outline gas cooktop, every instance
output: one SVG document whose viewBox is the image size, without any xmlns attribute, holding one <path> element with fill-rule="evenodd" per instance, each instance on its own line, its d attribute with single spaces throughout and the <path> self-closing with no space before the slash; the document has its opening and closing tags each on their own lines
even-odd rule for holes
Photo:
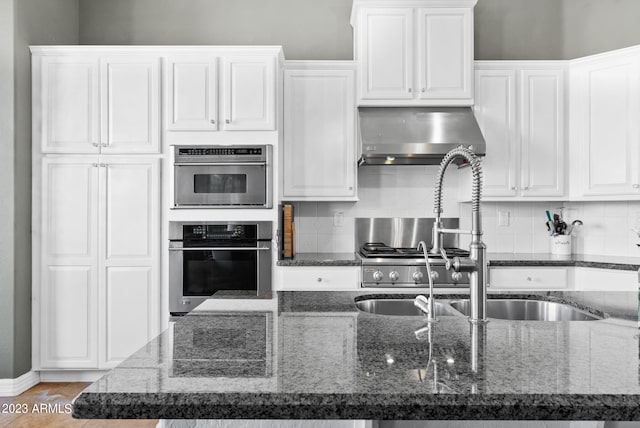
<svg viewBox="0 0 640 428">
<path fill-rule="evenodd" d="M 414 247 L 404 248 L 398 248 L 392 247 L 380 242 L 376 242 L 374 243 L 366 243 L 361 246 L 360 251 L 361 256 L 365 258 L 423 258 L 423 252 Z M 469 251 L 457 248 L 444 248 L 448 257 L 469 257 Z M 441 254 L 429 254 L 429 258 L 441 258 Z"/>
</svg>

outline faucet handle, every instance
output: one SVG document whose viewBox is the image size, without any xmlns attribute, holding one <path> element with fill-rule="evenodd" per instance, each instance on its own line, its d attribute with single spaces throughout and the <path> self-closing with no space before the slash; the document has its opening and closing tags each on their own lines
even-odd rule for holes
<svg viewBox="0 0 640 428">
<path fill-rule="evenodd" d="M 446 270 L 452 269 L 451 268 L 451 262 L 449 258 L 447 257 L 446 252 L 444 248 L 440 248 L 440 253 L 442 257 L 445 262 L 445 266 Z"/>
</svg>

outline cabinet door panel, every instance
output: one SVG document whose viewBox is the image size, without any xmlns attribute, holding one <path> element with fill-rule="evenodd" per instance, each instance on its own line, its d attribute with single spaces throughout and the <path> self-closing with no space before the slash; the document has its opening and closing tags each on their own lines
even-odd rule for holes
<svg viewBox="0 0 640 428">
<path fill-rule="evenodd" d="M 564 189 L 564 88 L 563 70 L 522 70 L 520 74 L 520 114 L 521 144 L 521 183 L 523 196 L 562 196 Z"/>
<path fill-rule="evenodd" d="M 101 90 L 102 123 L 101 142 L 103 146 L 102 153 L 159 153 L 159 58 L 153 57 L 136 56 L 135 58 L 126 57 L 120 58 L 105 58 L 101 60 L 102 85 Z"/>
<path fill-rule="evenodd" d="M 453 8 L 426 8 L 418 10 L 419 22 L 418 56 L 419 60 L 420 94 L 420 99 L 455 99 L 472 98 L 472 58 L 471 9 Z"/>
<path fill-rule="evenodd" d="M 154 290 L 152 267 L 107 267 L 106 272 L 105 290 L 106 314 L 106 349 L 105 361 L 107 365 L 113 365 L 128 357 L 149 341 L 155 333 L 156 327 L 157 310 L 153 308 L 158 305 Z"/>
<path fill-rule="evenodd" d="M 486 156 L 483 160 L 484 177 L 483 196 L 515 196 L 517 192 L 516 184 L 517 152 L 517 139 L 515 119 L 515 71 L 509 70 L 478 70 L 476 73 L 475 102 L 474 112 L 486 141 Z"/>
<path fill-rule="evenodd" d="M 355 193 L 355 122 L 354 71 L 332 71 L 320 70 L 314 71 L 288 70 L 285 74 L 285 104 L 286 108 L 284 138 L 285 142 L 284 155 L 285 162 L 284 173 L 284 195 L 288 197 L 353 197 Z"/>
<path fill-rule="evenodd" d="M 249 57 L 229 57 L 225 58 L 224 79 L 224 130 L 275 130 L 275 57 L 269 57 L 251 56 Z"/>
<path fill-rule="evenodd" d="M 361 88 L 360 98 L 365 99 L 413 99 L 413 10 L 409 8 L 364 8 L 361 14 L 361 30 L 360 39 L 363 44 L 359 47 L 361 58 Z"/>
<path fill-rule="evenodd" d="M 638 61 L 631 58 L 627 60 L 620 60 L 590 66 L 578 71 L 575 87 L 571 90 L 577 92 L 580 103 L 589 107 L 581 110 L 577 105 L 576 110 L 581 112 L 579 132 L 581 136 L 578 142 L 582 152 L 582 194 L 586 196 L 597 195 L 637 195 L 639 188 L 633 186 L 639 184 L 639 159 L 640 131 L 638 125 L 640 114 L 640 86 L 638 80 Z"/>
<path fill-rule="evenodd" d="M 72 159 L 53 159 L 47 158 L 43 160 L 42 179 L 42 238 L 43 257 L 46 263 L 61 263 L 86 264 L 97 258 L 98 202 L 98 179 L 96 158 L 92 157 L 79 157 Z"/>
<path fill-rule="evenodd" d="M 167 99 L 167 129 L 171 131 L 217 131 L 217 57 L 198 57 L 172 57 L 167 60 L 167 89 L 166 93 Z"/>
<path fill-rule="evenodd" d="M 98 334 L 97 322 L 98 318 L 97 301 L 97 274 L 95 266 L 48 266 L 44 269 L 41 295 L 43 306 L 41 332 L 41 356 L 43 368 L 97 368 L 98 362 L 97 354 Z"/>
<path fill-rule="evenodd" d="M 159 207 L 157 202 L 159 198 L 159 189 L 158 164 L 156 159 L 138 159 L 108 158 L 105 169 L 105 181 L 104 210 L 105 215 L 104 226 L 105 239 L 101 240 L 105 252 L 104 259 L 110 264 L 138 264 L 142 260 L 149 264 L 154 256 L 158 240 L 159 222 L 158 217 Z"/>
<path fill-rule="evenodd" d="M 99 109 L 98 98 L 99 92 L 98 69 L 98 60 L 92 57 L 42 57 L 41 85 L 42 91 L 41 107 L 42 127 L 42 153 L 98 153 L 99 127 Z"/>
</svg>

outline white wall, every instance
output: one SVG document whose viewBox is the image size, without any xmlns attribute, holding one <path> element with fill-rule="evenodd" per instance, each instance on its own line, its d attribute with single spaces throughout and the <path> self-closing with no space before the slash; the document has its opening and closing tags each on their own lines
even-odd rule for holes
<svg viewBox="0 0 640 428">
<path fill-rule="evenodd" d="M 299 202 L 294 204 L 295 226 L 295 252 L 351 252 L 355 251 L 354 236 L 354 217 L 434 217 L 433 210 L 434 188 L 438 166 L 363 166 L 358 169 L 358 202 L 329 203 Z M 456 168 L 452 166 L 445 177 L 444 184 L 443 217 L 459 217 L 458 191 L 458 176 Z M 342 212 L 344 216 L 344 226 L 334 226 L 334 216 L 335 212 Z"/>
</svg>

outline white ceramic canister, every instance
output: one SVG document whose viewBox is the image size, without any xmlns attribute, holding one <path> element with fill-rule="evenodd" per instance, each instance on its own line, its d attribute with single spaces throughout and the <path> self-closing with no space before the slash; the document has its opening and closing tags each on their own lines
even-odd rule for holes
<svg viewBox="0 0 640 428">
<path fill-rule="evenodd" d="M 555 255 L 568 255 L 572 254 L 572 246 L 571 235 L 558 235 L 550 237 L 551 243 L 550 242 L 551 248 L 551 253 Z"/>
</svg>

